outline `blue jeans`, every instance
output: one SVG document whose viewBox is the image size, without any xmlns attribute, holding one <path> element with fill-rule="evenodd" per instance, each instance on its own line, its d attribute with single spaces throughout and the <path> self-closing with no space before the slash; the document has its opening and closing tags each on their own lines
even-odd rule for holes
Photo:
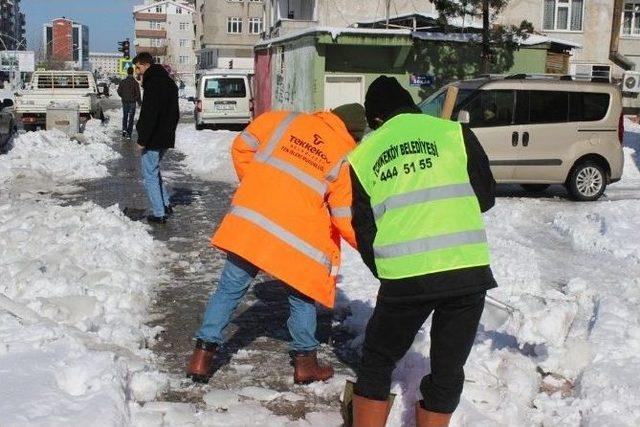
<svg viewBox="0 0 640 427">
<path fill-rule="evenodd" d="M 123 110 L 122 131 L 126 133 L 129 136 L 131 136 L 133 131 L 134 120 L 136 109 L 136 102 L 123 102 L 122 105 Z"/>
<path fill-rule="evenodd" d="M 257 267 L 236 255 L 229 253 L 216 291 L 212 294 L 207 305 L 202 325 L 194 337 L 209 343 L 224 344 L 223 332 L 230 322 L 231 318 L 241 299 L 246 293 L 251 282 L 259 271 Z M 313 300 L 287 286 L 289 297 L 290 315 L 287 324 L 292 339 L 291 348 L 296 351 L 308 351 L 315 350 L 319 344 L 315 336 L 316 328 L 316 306 Z"/>
<path fill-rule="evenodd" d="M 141 157 L 141 167 L 143 182 L 151 208 L 153 215 L 157 217 L 161 217 L 165 215 L 165 207 L 169 206 L 170 195 L 163 182 L 160 170 L 160 163 L 167 149 L 143 149 Z"/>
</svg>

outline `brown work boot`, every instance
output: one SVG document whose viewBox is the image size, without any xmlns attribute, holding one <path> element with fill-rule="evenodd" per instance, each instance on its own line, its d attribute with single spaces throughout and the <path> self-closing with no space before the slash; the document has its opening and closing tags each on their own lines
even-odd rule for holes
<svg viewBox="0 0 640 427">
<path fill-rule="evenodd" d="M 304 352 L 294 352 L 293 358 L 294 368 L 294 382 L 297 384 L 308 384 L 315 381 L 324 381 L 330 379 L 334 374 L 333 368 L 331 366 L 321 365 L 318 363 L 316 351 L 308 351 Z"/>
<path fill-rule="evenodd" d="M 440 413 L 426 410 L 423 406 L 423 401 L 416 402 L 416 427 L 445 427 L 449 426 L 450 418 L 451 420 L 452 414 L 450 413 Z"/>
<path fill-rule="evenodd" d="M 196 342 L 196 346 L 190 359 L 186 374 L 187 377 L 192 379 L 194 382 L 207 383 L 212 374 L 211 369 L 213 360 L 217 351 L 218 345 L 214 343 L 208 343 L 198 339 Z"/>
<path fill-rule="evenodd" d="M 389 400 L 382 401 L 365 398 L 354 394 L 352 398 L 353 412 L 353 427 L 385 427 L 391 406 Z"/>
</svg>

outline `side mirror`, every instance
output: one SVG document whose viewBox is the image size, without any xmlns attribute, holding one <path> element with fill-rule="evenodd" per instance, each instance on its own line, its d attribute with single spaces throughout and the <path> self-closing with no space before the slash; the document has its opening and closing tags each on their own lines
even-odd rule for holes
<svg viewBox="0 0 640 427">
<path fill-rule="evenodd" d="M 458 122 L 464 124 L 469 124 L 470 122 L 470 116 L 469 112 L 465 110 L 461 110 L 458 114 L 457 119 Z"/>
<path fill-rule="evenodd" d="M 2 109 L 3 108 L 12 107 L 14 104 L 13 100 L 9 99 L 4 99 L 1 104 Z"/>
<path fill-rule="evenodd" d="M 192 97 L 188 97 L 188 101 L 191 102 L 195 103 L 195 98 L 191 96 Z"/>
</svg>

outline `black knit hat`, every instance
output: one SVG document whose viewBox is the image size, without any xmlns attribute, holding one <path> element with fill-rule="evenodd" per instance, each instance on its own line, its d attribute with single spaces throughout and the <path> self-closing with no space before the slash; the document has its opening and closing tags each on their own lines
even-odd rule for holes
<svg viewBox="0 0 640 427">
<path fill-rule="evenodd" d="M 370 128 L 375 129 L 381 125 L 375 119 L 377 118 L 386 121 L 398 110 L 407 109 L 414 110 L 417 108 L 410 93 L 402 87 L 395 77 L 380 76 L 372 82 L 366 94 L 365 101 L 366 118 Z"/>
</svg>

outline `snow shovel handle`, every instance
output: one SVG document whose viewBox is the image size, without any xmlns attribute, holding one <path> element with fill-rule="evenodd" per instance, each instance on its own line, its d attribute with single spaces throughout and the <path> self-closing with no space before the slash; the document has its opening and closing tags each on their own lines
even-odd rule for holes
<svg viewBox="0 0 640 427">
<path fill-rule="evenodd" d="M 459 90 L 457 86 L 449 86 L 447 89 L 445 98 L 441 114 L 442 119 L 450 120 L 454 109 Z"/>
<path fill-rule="evenodd" d="M 485 299 L 487 303 L 497 308 L 507 312 L 510 314 L 514 314 L 514 313 L 518 312 L 518 310 L 511 306 L 490 296 L 486 296 Z"/>
</svg>

